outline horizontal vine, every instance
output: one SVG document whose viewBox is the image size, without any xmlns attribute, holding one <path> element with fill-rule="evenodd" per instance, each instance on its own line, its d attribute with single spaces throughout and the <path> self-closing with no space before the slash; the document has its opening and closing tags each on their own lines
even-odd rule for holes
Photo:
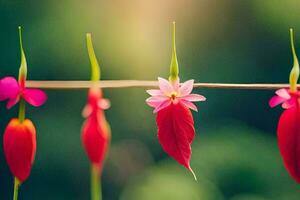
<svg viewBox="0 0 300 200">
<path fill-rule="evenodd" d="M 252 83 L 249 84 L 245 83 L 238 84 L 230 83 L 194 83 L 194 88 L 200 88 L 223 89 L 232 89 L 255 90 L 273 90 L 281 88 L 288 88 L 290 84 L 274 84 Z M 44 81 L 28 80 L 25 85 L 30 88 L 58 89 L 86 89 L 92 87 L 90 86 L 95 86 L 95 82 L 87 81 Z M 158 87 L 158 81 L 136 80 L 103 80 L 96 82 L 96 86 L 100 88 L 147 88 Z M 297 86 L 300 87 L 300 85 Z"/>
</svg>

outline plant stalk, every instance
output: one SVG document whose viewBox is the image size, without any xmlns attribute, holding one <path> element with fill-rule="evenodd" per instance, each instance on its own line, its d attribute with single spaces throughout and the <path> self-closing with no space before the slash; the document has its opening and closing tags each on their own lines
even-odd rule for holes
<svg viewBox="0 0 300 200">
<path fill-rule="evenodd" d="M 18 194 L 20 183 L 20 182 L 15 176 L 14 178 L 14 191 L 13 200 L 18 200 Z"/>
</svg>

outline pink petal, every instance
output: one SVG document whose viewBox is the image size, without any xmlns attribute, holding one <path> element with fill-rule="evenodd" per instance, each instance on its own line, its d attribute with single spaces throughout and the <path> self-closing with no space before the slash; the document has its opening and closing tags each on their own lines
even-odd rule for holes
<svg viewBox="0 0 300 200">
<path fill-rule="evenodd" d="M 203 96 L 198 94 L 189 94 L 189 95 L 182 97 L 179 98 L 181 99 L 192 102 L 200 101 L 204 101 L 207 99 Z"/>
<path fill-rule="evenodd" d="M 18 95 L 14 98 L 12 98 L 8 100 L 6 107 L 8 109 L 12 108 L 12 107 L 18 103 L 20 99 L 19 95 Z"/>
<path fill-rule="evenodd" d="M 111 105 L 109 100 L 107 99 L 103 99 L 103 98 L 99 100 L 98 101 L 98 107 L 104 110 L 108 109 L 109 107 L 110 109 L 110 105 Z"/>
<path fill-rule="evenodd" d="M 42 105 L 43 104 L 44 104 L 47 99 L 47 95 L 42 90 L 38 89 L 25 89 L 23 93 L 23 98 L 30 104 L 37 107 Z"/>
<path fill-rule="evenodd" d="M 146 102 L 149 106 L 154 107 L 158 107 L 160 104 L 169 99 L 168 97 L 162 96 L 157 96 L 153 97 L 148 97 L 150 98 L 146 99 Z"/>
<path fill-rule="evenodd" d="M 282 108 L 287 109 L 288 109 L 296 105 L 296 100 L 293 98 L 290 99 L 286 101 L 282 104 Z"/>
<path fill-rule="evenodd" d="M 166 95 L 168 95 L 174 91 L 174 88 L 173 87 L 168 80 L 158 77 L 159 87 L 162 93 Z"/>
<path fill-rule="evenodd" d="M 179 89 L 179 95 L 180 97 L 189 95 L 192 91 L 193 88 L 194 80 L 189 80 L 185 82 L 184 82 Z"/>
<path fill-rule="evenodd" d="M 178 78 L 173 82 L 171 83 L 173 87 L 174 90 L 177 91 L 178 91 L 178 90 L 180 86 L 180 79 Z"/>
<path fill-rule="evenodd" d="M 280 89 L 275 92 L 277 95 L 281 97 L 286 99 L 290 99 L 291 97 L 288 91 L 289 90 L 282 88 L 284 89 Z"/>
<path fill-rule="evenodd" d="M 92 112 L 92 106 L 90 106 L 89 104 L 85 106 L 82 112 L 82 115 L 85 119 L 86 117 L 87 119 L 88 115 L 89 117 Z"/>
<path fill-rule="evenodd" d="M 171 104 L 171 100 L 167 99 L 169 100 L 166 100 L 163 102 L 158 106 L 154 109 L 153 113 L 156 113 L 163 109 L 167 107 Z"/>
<path fill-rule="evenodd" d="M 269 102 L 269 106 L 272 108 L 286 101 L 287 99 L 284 98 L 279 96 L 273 96 L 270 100 Z"/>
<path fill-rule="evenodd" d="M 194 105 L 196 104 L 191 103 L 193 102 L 187 101 L 182 99 L 181 101 L 180 99 L 180 103 L 181 103 L 185 106 L 197 112 L 198 110 L 196 106 Z"/>
<path fill-rule="evenodd" d="M 146 90 L 147 93 L 152 96 L 162 96 L 163 94 L 160 90 L 152 89 L 150 90 Z"/>
<path fill-rule="evenodd" d="M 13 77 L 6 77 L 0 80 L 0 101 L 2 101 L 10 98 L 14 98 L 18 95 L 19 91 L 19 86 L 17 80 Z"/>
</svg>

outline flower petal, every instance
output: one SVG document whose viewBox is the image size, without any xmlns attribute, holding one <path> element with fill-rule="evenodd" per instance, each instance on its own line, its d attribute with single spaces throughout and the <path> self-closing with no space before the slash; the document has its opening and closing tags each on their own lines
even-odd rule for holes
<svg viewBox="0 0 300 200">
<path fill-rule="evenodd" d="M 171 94 L 174 90 L 173 86 L 171 84 L 168 80 L 158 77 L 159 87 L 162 93 L 166 95 L 170 95 L 170 92 Z"/>
<path fill-rule="evenodd" d="M 179 89 L 179 95 L 180 97 L 189 95 L 192 91 L 194 82 L 193 78 L 192 80 L 189 80 L 183 83 Z"/>
<path fill-rule="evenodd" d="M 296 99 L 292 98 L 288 100 L 287 100 L 282 104 L 282 108 L 287 109 L 288 109 L 296 105 Z"/>
<path fill-rule="evenodd" d="M 173 83 L 172 81 L 172 85 L 175 91 L 177 92 L 179 90 L 180 84 L 180 80 L 178 77 Z"/>
<path fill-rule="evenodd" d="M 156 113 L 165 108 L 169 106 L 169 104 L 170 106 L 172 102 L 170 101 L 172 100 L 167 99 L 169 100 L 166 100 L 159 105 L 160 106 L 155 107 L 154 111 L 152 112 L 155 113 Z"/>
<path fill-rule="evenodd" d="M 269 106 L 272 108 L 286 101 L 287 99 L 284 98 L 279 96 L 273 96 L 270 100 L 269 102 Z"/>
<path fill-rule="evenodd" d="M 109 106 L 111 105 L 109 100 L 107 99 L 100 98 L 102 99 L 98 100 L 98 104 L 97 102 L 99 108 L 105 110 L 111 107 Z"/>
<path fill-rule="evenodd" d="M 0 80 L 0 101 L 6 100 L 7 99 L 16 97 L 18 95 L 20 88 L 19 90 L 19 85 L 17 81 L 14 77 L 6 77 Z"/>
<path fill-rule="evenodd" d="M 282 89 L 277 90 L 275 93 L 279 96 L 286 99 L 290 99 L 291 97 L 287 89 L 282 88 Z"/>
<path fill-rule="evenodd" d="M 14 98 L 12 98 L 8 100 L 6 107 L 8 109 L 12 108 L 12 107 L 18 103 L 20 99 L 19 95 L 18 95 Z"/>
<path fill-rule="evenodd" d="M 155 96 L 153 97 L 148 97 L 150 98 L 146 99 L 146 103 L 150 106 L 152 107 L 156 107 L 158 106 L 165 101 L 169 99 L 168 97 L 162 96 Z"/>
<path fill-rule="evenodd" d="M 179 98 L 181 99 L 192 102 L 200 101 L 204 101 L 207 99 L 203 96 L 198 94 L 189 94 L 189 95 L 182 97 Z"/>
<path fill-rule="evenodd" d="M 170 156 L 193 173 L 190 165 L 191 153 L 191 144 L 193 140 L 195 135 L 194 122 L 193 117 L 191 111 L 182 104 L 178 103 L 179 104 L 173 104 L 157 113 L 156 121 L 158 128 L 158 138 L 161 145 L 164 151 Z"/>
<path fill-rule="evenodd" d="M 92 114 L 90 117 L 88 117 L 83 126 L 82 131 L 82 142 L 84 146 L 87 155 L 92 164 L 98 168 L 100 170 L 99 173 L 102 171 L 103 164 L 106 156 L 107 151 L 109 147 L 110 139 L 110 134 L 111 136 L 109 125 L 106 120 L 104 114 L 102 111 L 95 115 Z"/>
<path fill-rule="evenodd" d="M 162 90 L 152 89 L 150 90 L 146 90 L 147 93 L 152 96 L 161 96 L 164 94 L 160 91 Z"/>
<path fill-rule="evenodd" d="M 82 112 L 82 116 L 85 118 L 89 117 L 91 115 L 92 111 L 92 106 L 88 104 L 83 108 Z"/>
<path fill-rule="evenodd" d="M 300 116 L 300 112 L 299 108 L 296 106 L 289 109 L 286 109 L 281 115 L 279 121 L 277 130 L 278 138 L 278 144 L 281 156 L 284 163 L 284 165 L 287 170 L 292 178 L 299 183 L 300 183 L 300 161 L 299 157 L 300 147 L 299 139 L 300 129 L 300 122 L 299 124 Z"/>
<path fill-rule="evenodd" d="M 198 110 L 196 106 L 194 105 L 196 104 L 191 103 L 193 102 L 187 101 L 182 99 L 181 101 L 180 99 L 180 103 L 181 103 L 185 106 L 197 112 Z"/>
<path fill-rule="evenodd" d="M 23 93 L 23 98 L 30 104 L 36 107 L 43 105 L 47 99 L 47 95 L 42 90 L 38 89 L 25 89 Z"/>
</svg>

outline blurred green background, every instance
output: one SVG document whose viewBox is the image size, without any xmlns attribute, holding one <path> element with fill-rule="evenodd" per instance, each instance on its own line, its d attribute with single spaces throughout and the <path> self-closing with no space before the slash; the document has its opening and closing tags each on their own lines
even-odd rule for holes
<svg viewBox="0 0 300 200">
<path fill-rule="evenodd" d="M 85 34 L 90 31 L 93 35 L 95 50 L 101 64 L 103 79 L 138 79 L 155 80 L 158 76 L 167 77 L 170 59 L 171 31 L 171 22 L 175 20 L 177 24 L 177 44 L 181 81 L 193 78 L 198 82 L 253 83 L 286 83 L 292 63 L 289 39 L 289 28 L 294 27 L 296 48 L 300 54 L 300 0 L 277 1 L 269 0 L 228 1 L 224 0 L 115 0 L 108 1 L 98 0 L 51 0 L 46 1 L 22 0 L 0 0 L 0 78 L 9 75 L 17 76 L 20 59 L 17 26 L 23 26 L 23 40 L 29 68 L 29 80 L 88 80 L 90 71 L 85 42 Z M 106 113 L 112 128 L 112 144 L 106 164 L 103 177 L 103 200 L 287 200 L 300 199 L 300 187 L 289 177 L 282 164 L 276 141 L 276 128 L 281 108 L 272 109 L 268 108 L 268 99 L 273 95 L 273 91 L 198 89 L 193 91 L 207 96 L 207 101 L 199 104 L 199 112 L 194 114 L 196 124 L 197 134 L 193 147 L 193 154 L 191 164 L 198 177 L 198 182 L 194 181 L 192 175 L 165 154 L 157 141 L 155 119 L 151 108 L 145 105 L 145 100 L 148 96 L 143 89 L 106 89 L 104 95 L 112 101 L 112 107 Z M 19 199 L 26 200 L 84 200 L 89 199 L 89 163 L 81 145 L 80 131 L 83 120 L 81 111 L 86 101 L 87 90 L 47 90 L 49 101 L 39 109 L 27 107 L 27 116 L 34 121 L 38 132 L 37 142 L 38 146 L 36 158 L 30 178 L 21 186 Z M 0 159 L 0 200 L 12 199 L 12 179 L 1 150 Z M 17 107 L 7 112 L 4 102 L 0 102 L 0 127 L 2 134 L 9 119 L 17 115 Z"/>
</svg>

